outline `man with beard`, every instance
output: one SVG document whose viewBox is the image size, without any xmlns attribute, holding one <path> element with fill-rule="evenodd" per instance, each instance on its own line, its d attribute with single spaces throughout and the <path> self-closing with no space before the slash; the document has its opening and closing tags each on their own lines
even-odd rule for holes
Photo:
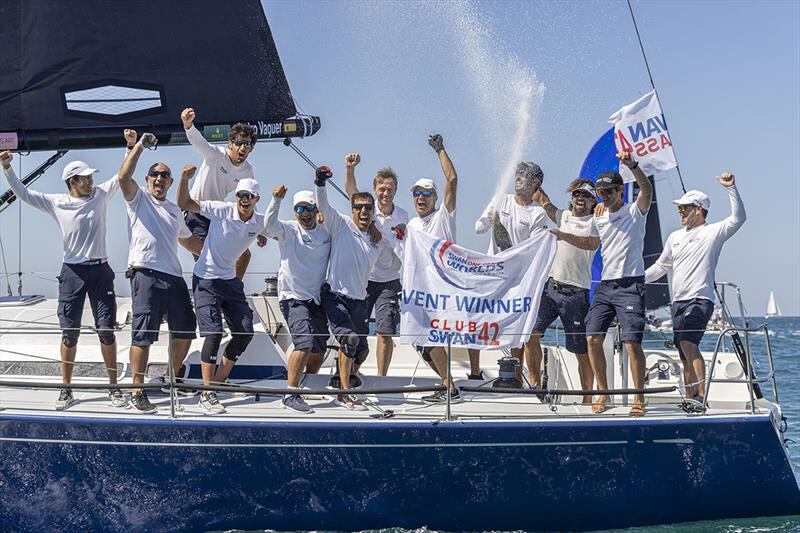
<svg viewBox="0 0 800 533">
<path fill-rule="evenodd" d="M 334 336 L 339 343 L 338 368 L 342 389 L 349 389 L 352 365 L 360 366 L 368 355 L 367 336 L 368 332 L 367 289 L 370 273 L 383 248 L 389 246 L 398 250 L 402 247 L 396 236 L 385 239 L 373 223 L 375 204 L 373 196 L 366 192 L 357 192 L 351 195 L 351 215 L 347 216 L 332 208 L 327 198 L 326 182 L 333 174 L 328 166 L 317 167 L 315 180 L 317 205 L 331 234 L 331 250 L 325 282 L 321 290 L 322 305 Z M 366 406 L 355 396 L 350 394 L 339 394 L 333 403 L 351 410 L 365 410 Z"/>
<path fill-rule="evenodd" d="M 601 251 L 603 262 L 602 280 L 595 290 L 593 299 L 585 320 L 590 361 L 599 391 L 608 390 L 603 340 L 615 316 L 621 324 L 621 339 L 629 355 L 632 380 L 635 388 L 640 389 L 644 388 L 645 372 L 645 357 L 641 346 L 645 324 L 645 295 L 643 250 L 647 216 L 652 200 L 652 185 L 629 152 L 619 152 L 616 157 L 632 171 L 640 190 L 635 201 L 626 205 L 624 201 L 624 181 L 618 172 L 604 172 L 597 177 L 595 187 L 606 209 L 603 214 L 592 218 L 592 224 L 596 227 L 602 247 Z M 584 250 L 594 250 L 597 246 L 597 237 L 582 237 L 559 230 L 552 230 L 556 237 Z M 645 415 L 644 395 L 637 394 L 628 415 L 636 417 Z M 608 395 L 602 395 L 593 403 L 592 412 L 603 413 L 609 400 Z"/>
<path fill-rule="evenodd" d="M 526 361 L 530 386 L 534 389 L 541 389 L 540 376 L 542 353 L 540 340 L 544 332 L 559 317 L 566 335 L 566 349 L 577 356 L 579 375 L 582 389 L 590 391 L 594 383 L 586 338 L 585 318 L 589 307 L 589 290 L 591 286 L 591 267 L 600 237 L 592 223 L 593 210 L 597 203 L 593 181 L 585 179 L 576 179 L 566 188 L 571 197 L 568 210 L 561 210 L 555 207 L 543 190 L 537 191 L 535 197 L 552 221 L 558 225 L 558 231 L 584 238 L 593 238 L 594 249 L 583 249 L 569 243 L 570 237 L 563 237 L 558 243 L 549 278 L 542 294 L 538 315 L 530 341 L 526 347 Z M 583 398 L 584 403 L 591 403 L 591 394 Z"/>
<path fill-rule="evenodd" d="M 535 228 L 545 229 L 547 225 L 547 214 L 535 200 L 534 195 L 541 187 L 544 176 L 540 166 L 533 162 L 519 162 L 515 174 L 515 194 L 505 194 L 494 197 L 475 224 L 476 233 L 482 234 L 492 229 L 488 254 L 494 255 L 501 251 L 516 245 L 529 238 Z M 471 372 L 468 379 L 483 379 L 479 361 L 480 350 L 469 349 Z M 526 360 L 530 359 L 528 342 L 524 348 L 512 349 L 512 354 L 520 359 L 519 373 L 521 374 L 523 351 L 526 355 Z"/>
<path fill-rule="evenodd" d="M 193 273 L 194 298 L 201 337 L 205 338 L 201 353 L 201 369 L 204 384 L 222 384 L 229 376 L 239 356 L 245 351 L 253 336 L 253 315 L 246 298 L 242 281 L 236 274 L 234 263 L 265 228 L 265 216 L 255 211 L 255 207 L 260 198 L 260 186 L 255 180 L 247 178 L 238 181 L 235 192 L 236 202 L 200 201 L 191 198 L 188 183 L 195 171 L 194 166 L 187 166 L 182 174 L 177 196 L 178 204 L 184 211 L 203 215 L 210 220 L 209 231 Z M 206 391 L 201 396 L 199 404 L 209 415 L 227 412 L 214 391 Z M 217 357 L 223 334 L 223 316 L 231 332 L 232 337 L 225 349 L 221 363 L 217 367 Z"/>
<path fill-rule="evenodd" d="M 409 221 L 407 230 L 427 233 L 449 242 L 456 243 L 456 224 L 455 215 L 457 199 L 457 173 L 443 145 L 443 137 L 438 134 L 429 136 L 428 142 L 437 154 L 445 178 L 444 199 L 441 207 L 437 209 L 438 191 L 433 180 L 428 178 L 422 178 L 416 181 L 411 188 L 414 206 L 418 216 Z M 416 346 L 417 350 L 424 359 L 450 388 L 451 401 L 460 401 L 460 395 L 452 380 L 448 380 L 447 355 L 445 348 L 438 346 Z M 423 402 L 432 403 L 446 402 L 447 391 L 440 391 L 422 398 Z"/>
<path fill-rule="evenodd" d="M 190 191 L 191 197 L 199 201 L 223 201 L 236 187 L 240 179 L 254 179 L 252 165 L 246 160 L 254 149 L 257 139 L 255 128 L 243 123 L 234 124 L 228 133 L 228 143 L 226 148 L 212 146 L 194 125 L 196 114 L 192 108 L 185 108 L 180 115 L 186 135 L 190 143 L 202 156 L 203 160 L 194 183 Z M 189 243 L 189 250 L 196 250 L 195 260 L 197 260 L 204 241 L 208 233 L 210 220 L 202 214 L 186 212 L 185 220 L 192 233 L 192 237 Z M 235 268 L 236 276 L 243 281 L 251 256 L 249 249 L 245 249 L 236 262 Z M 258 246 L 266 245 L 266 238 L 258 236 Z"/>
<path fill-rule="evenodd" d="M 321 306 L 320 289 L 324 282 L 331 248 L 331 236 L 327 229 L 317 221 L 317 207 L 314 195 L 311 191 L 300 191 L 293 196 L 294 221 L 278 221 L 280 205 L 288 190 L 283 184 L 273 188 L 271 202 L 267 210 L 265 234 L 278 240 L 280 249 L 280 266 L 278 276 L 278 297 L 281 310 L 292 336 L 294 348 L 288 359 L 287 372 L 288 387 L 298 388 L 303 370 L 308 364 L 312 369 L 319 367 L 327 347 L 328 329 L 325 313 Z M 312 409 L 299 394 L 284 396 L 283 407 L 300 413 L 312 413 Z"/>
<path fill-rule="evenodd" d="M 187 244 L 191 235 L 179 207 L 167 199 L 167 193 L 173 182 L 171 171 L 165 163 L 157 162 L 149 167 L 146 179 L 146 188 L 140 188 L 132 178 L 144 147 L 155 147 L 157 141 L 153 134 L 145 133 L 123 162 L 118 175 L 119 182 L 128 212 L 130 246 L 127 276 L 131 282 L 132 308 L 132 336 L 129 354 L 134 383 L 143 383 L 151 344 L 157 342 L 162 319 L 166 316 L 170 334 L 172 366 L 177 376 L 195 336 L 196 320 L 187 286 L 182 276 L 182 267 L 177 255 L 177 243 Z M 131 408 L 140 413 L 152 413 L 158 409 L 149 401 L 145 390 L 134 389 L 130 402 Z M 192 171 L 190 165 L 183 172 Z"/>
<path fill-rule="evenodd" d="M 698 347 L 714 310 L 715 288 L 715 270 L 724 242 L 735 234 L 745 221 L 746 215 L 742 201 L 735 186 L 734 175 L 726 172 L 716 178 L 728 192 L 731 210 L 731 215 L 720 223 L 706 224 L 710 202 L 709 197 L 699 190 L 690 190 L 672 203 L 677 206 L 683 228 L 671 233 L 665 243 L 661 256 L 645 273 L 645 282 L 657 281 L 668 272 L 672 271 L 672 305 L 674 341 L 683 363 L 685 391 L 686 397 L 703 403 L 705 391 L 705 362 Z"/>
<path fill-rule="evenodd" d="M 106 221 L 108 204 L 119 189 L 117 175 L 95 187 L 92 175 L 98 171 L 82 161 L 74 161 L 66 165 L 62 173 L 62 178 L 68 190 L 68 194 L 46 194 L 28 189 L 18 178 L 11 167 L 12 155 L 8 150 L 0 154 L 0 162 L 10 187 L 19 199 L 50 215 L 59 226 L 63 239 L 63 263 L 58 279 L 58 320 L 63 333 L 60 348 L 62 380 L 64 384 L 55 405 L 56 410 L 64 410 L 76 403 L 70 387 L 85 301 L 88 296 L 100 344 L 101 352 L 111 386 L 117 383 L 117 348 L 114 330 L 116 319 L 116 308 L 113 271 L 107 262 L 106 239 Z M 127 407 L 127 402 L 120 389 L 112 386 L 109 390 L 110 403 L 116 407 Z M 135 134 L 126 130 L 125 137 L 130 147 L 136 141 Z"/>
<path fill-rule="evenodd" d="M 367 288 L 368 316 L 371 316 L 374 308 L 377 339 L 377 372 L 379 376 L 386 376 L 391 360 L 394 346 L 392 336 L 397 334 L 400 317 L 399 304 L 399 294 L 402 288 L 400 283 L 401 259 L 388 247 L 384 247 L 372 268 Z M 393 202 L 397 189 L 397 175 L 389 166 L 377 171 L 373 181 L 374 194 L 377 201 L 377 209 L 373 219 L 375 226 L 388 241 L 394 238 L 402 240 L 409 218 L 408 213 Z M 345 157 L 346 172 L 345 181 L 345 188 L 349 197 L 358 192 L 355 175 L 355 168 L 361 161 L 360 154 L 352 153 Z"/>
</svg>

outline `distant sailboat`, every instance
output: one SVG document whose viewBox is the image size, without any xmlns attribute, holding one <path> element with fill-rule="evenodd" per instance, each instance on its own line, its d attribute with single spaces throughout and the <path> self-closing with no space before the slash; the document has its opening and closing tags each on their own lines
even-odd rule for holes
<svg viewBox="0 0 800 533">
<path fill-rule="evenodd" d="M 780 309 L 777 304 L 774 292 L 772 289 L 770 293 L 765 316 L 766 318 L 773 317 L 778 317 L 782 316 Z"/>
</svg>

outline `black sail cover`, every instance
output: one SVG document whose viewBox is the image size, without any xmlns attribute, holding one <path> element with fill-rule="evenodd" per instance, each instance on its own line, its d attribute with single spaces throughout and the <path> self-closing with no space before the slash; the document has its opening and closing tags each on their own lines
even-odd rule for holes
<svg viewBox="0 0 800 533">
<path fill-rule="evenodd" d="M 263 8 L 258 0 L 69 0 L 1 0 L 0 5 L 0 149 L 38 150 L 119 146 L 120 128 L 131 127 L 155 132 L 161 144 L 186 144 L 179 115 L 184 107 L 196 108 L 198 126 L 209 140 L 225 140 L 229 126 L 242 120 L 256 126 L 260 138 L 280 138 L 311 135 L 321 127 L 317 117 L 297 116 L 290 91 Z"/>
</svg>

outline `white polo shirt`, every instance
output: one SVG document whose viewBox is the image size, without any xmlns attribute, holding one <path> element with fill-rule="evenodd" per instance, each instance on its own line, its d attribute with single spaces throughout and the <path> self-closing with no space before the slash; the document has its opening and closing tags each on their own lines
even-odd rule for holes
<svg viewBox="0 0 800 533">
<path fill-rule="evenodd" d="M 381 251 L 372 268 L 369 278 L 370 281 L 383 282 L 398 280 L 401 276 L 402 261 L 390 246 L 381 247 Z M 391 228 L 401 224 L 408 225 L 409 219 L 408 213 L 402 208 L 395 205 L 391 215 L 383 215 L 377 207 L 374 216 L 374 221 L 376 226 L 380 231 L 384 239 L 389 241 L 396 240 L 396 234 Z"/>
<path fill-rule="evenodd" d="M 331 236 L 324 224 L 317 224 L 313 230 L 305 230 L 296 220 L 288 221 L 278 221 L 281 200 L 273 197 L 266 212 L 266 226 L 264 232 L 267 236 L 278 240 L 280 251 L 280 266 L 278 276 L 278 297 L 280 301 L 294 299 L 306 301 L 311 300 L 320 305 L 320 289 L 325 280 L 331 247 Z"/>
<path fill-rule="evenodd" d="M 225 147 L 210 145 L 196 127 L 192 126 L 186 133 L 188 139 L 191 144 L 203 157 L 203 161 L 195 177 L 190 192 L 191 197 L 196 200 L 223 201 L 236 187 L 239 180 L 247 178 L 254 179 L 252 165 L 247 160 L 238 166 L 233 165 L 228 156 Z"/>
<path fill-rule="evenodd" d="M 661 256 L 646 272 L 646 282 L 654 282 L 672 270 L 672 301 L 685 301 L 697 298 L 715 301 L 715 271 L 724 242 L 736 233 L 747 218 L 742 201 L 735 187 L 729 187 L 728 191 L 731 208 L 731 215 L 720 222 L 699 226 L 692 229 L 682 228 L 670 234 L 665 243 Z"/>
<path fill-rule="evenodd" d="M 482 234 L 492 229 L 493 225 L 490 215 L 494 212 L 498 213 L 500 221 L 507 230 L 514 246 L 529 238 L 534 228 L 548 228 L 547 214 L 542 207 L 534 203 L 527 206 L 521 205 L 516 202 L 514 194 L 506 194 L 492 200 L 487 206 L 475 225 L 475 233 Z M 487 253 L 493 255 L 500 251 L 496 246 L 493 230 L 490 234 L 490 241 Z"/>
<path fill-rule="evenodd" d="M 635 202 L 623 205 L 618 211 L 611 213 L 608 209 L 601 217 L 593 217 L 592 222 L 601 240 L 601 252 L 603 263 L 602 280 L 612 280 L 626 277 L 643 276 L 645 272 L 643 254 L 647 215 L 641 212 Z"/>
<path fill-rule="evenodd" d="M 326 278 L 327 282 L 330 286 L 332 291 L 352 299 L 359 300 L 365 299 L 367 295 L 367 287 L 371 270 L 383 247 L 389 246 L 383 238 L 377 245 L 372 243 L 368 234 L 359 230 L 350 216 L 345 216 L 331 207 L 327 198 L 327 192 L 325 187 L 316 187 L 316 193 L 318 210 L 324 215 L 324 223 L 330 232 L 331 238 L 331 249 Z"/>
<path fill-rule="evenodd" d="M 423 218 L 417 216 L 410 220 L 408 224 L 409 229 L 426 233 L 453 243 L 456 243 L 456 216 L 455 209 L 450 213 L 443 204 L 440 208 Z"/>
<path fill-rule="evenodd" d="M 591 268 L 596 252 L 578 248 L 564 241 L 558 241 L 556 254 L 550 272 L 550 277 L 559 282 L 587 289 L 591 288 Z M 600 237 L 592 221 L 593 216 L 589 215 L 582 217 L 573 216 L 570 210 L 558 210 L 556 216 L 561 231 L 583 237 Z"/>
<path fill-rule="evenodd" d="M 191 232 L 185 223 L 183 213 L 177 205 L 168 200 L 161 201 L 155 198 L 144 188 L 140 188 L 131 201 L 126 201 L 129 225 L 128 230 L 130 245 L 128 266 L 146 268 L 180 277 L 182 276 L 182 268 L 177 253 L 178 238 L 186 238 L 191 236 Z"/>
<path fill-rule="evenodd" d="M 265 215 L 255 212 L 246 222 L 240 219 L 236 202 L 200 201 L 201 215 L 210 219 L 210 227 L 200 255 L 195 265 L 194 274 L 203 279 L 222 279 L 226 280 L 235 278 L 235 262 L 265 228 Z"/>
<path fill-rule="evenodd" d="M 115 175 L 110 179 L 94 187 L 90 195 L 85 198 L 75 198 L 65 193 L 47 194 L 30 190 L 19 180 L 12 168 L 4 169 L 9 186 L 19 199 L 52 216 L 59 226 L 63 239 L 63 262 L 69 264 L 79 264 L 87 261 L 107 259 L 106 234 L 107 206 L 119 189 L 118 175 Z"/>
</svg>

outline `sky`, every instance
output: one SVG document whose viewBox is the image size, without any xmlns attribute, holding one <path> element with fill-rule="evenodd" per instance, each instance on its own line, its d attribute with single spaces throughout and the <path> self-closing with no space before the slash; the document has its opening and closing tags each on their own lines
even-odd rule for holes
<svg viewBox="0 0 800 533">
<path fill-rule="evenodd" d="M 279 1 L 262 2 L 298 109 L 322 117 L 322 131 L 296 143 L 315 163 L 331 165 L 341 184 L 344 156 L 351 151 L 363 155 L 356 173 L 362 188 L 368 188 L 375 171 L 390 164 L 400 176 L 397 203 L 412 212 L 409 186 L 421 176 L 443 181 L 437 158 L 425 141 L 430 133 L 441 133 L 459 175 L 458 244 L 482 251 L 489 237 L 474 235 L 474 222 L 496 191 L 511 192 L 504 188 L 508 166 L 518 159 L 538 161 L 545 173 L 544 187 L 557 205 L 566 205 L 565 187 L 577 175 L 588 149 L 608 127 L 608 116 L 652 89 L 626 4 L 618 1 L 370 2 Z M 734 172 L 748 215 L 747 223 L 726 244 L 717 267 L 717 279 L 739 284 L 749 314 L 762 315 L 771 289 L 785 315 L 800 315 L 800 77 L 800 3 L 795 1 L 633 1 L 633 7 L 686 188 L 704 190 L 712 200 L 708 221 L 718 221 L 730 214 L 725 192 L 713 178 L 724 171 Z M 0 226 L 8 271 L 36 273 L 22 277 L 25 291 L 55 295 L 62 248 L 58 228 L 48 216 L 28 206 L 15 206 L 0 214 Z M 259 144 L 250 158 L 265 194 L 259 209 L 266 210 L 268 190 L 282 182 L 292 192 L 312 187 L 313 169 L 280 143 Z M 123 156 L 123 148 L 69 153 L 32 187 L 45 192 L 62 192 L 61 170 L 72 159 L 81 159 L 101 170 L 98 181 L 113 176 Z M 127 219 L 121 197 L 110 206 L 108 234 L 109 260 L 115 271 L 124 272 L 127 256 Z M 679 227 L 676 210 L 666 201 L 682 194 L 676 171 L 657 175 L 663 238 Z M 278 246 L 272 243 L 254 252 L 245 288 L 249 293 L 262 290 L 265 273 L 278 271 Z M 201 163 L 191 147 L 163 147 L 142 157 L 137 176 L 141 183 L 146 167 L 161 159 L 177 173 L 185 162 Z M 21 158 L 23 174 L 50 154 L 34 153 Z M 130 294 L 123 277 L 117 274 L 118 295 Z M 181 251 L 185 271 L 191 271 L 191 256 Z M 347 211 L 349 203 L 336 197 L 334 206 Z M 289 207 L 283 206 L 282 218 L 291 218 Z M 197 123 L 202 123 L 203 109 L 197 109 Z"/>
</svg>

